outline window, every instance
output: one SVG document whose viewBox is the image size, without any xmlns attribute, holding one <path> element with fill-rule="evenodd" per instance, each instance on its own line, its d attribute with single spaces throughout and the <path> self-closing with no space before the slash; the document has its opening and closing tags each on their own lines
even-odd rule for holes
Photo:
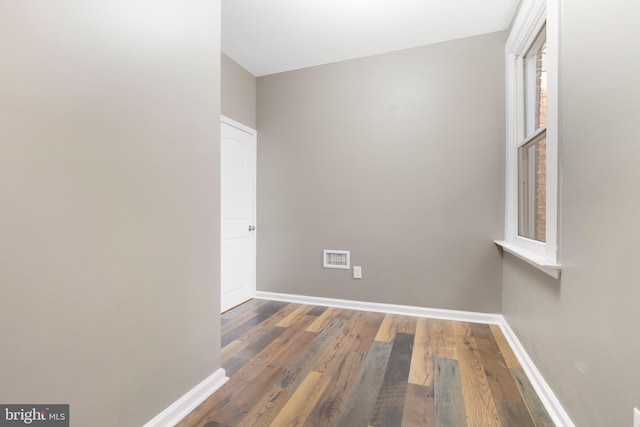
<svg viewBox="0 0 640 427">
<path fill-rule="evenodd" d="M 526 140 L 518 149 L 518 181 L 519 185 L 518 192 L 519 205 L 518 209 L 519 219 L 518 235 L 527 238 L 542 242 L 546 242 L 546 140 L 546 131 L 542 128 L 542 132 L 536 133 L 533 138 Z"/>
<path fill-rule="evenodd" d="M 524 118 L 524 128 L 523 136 L 518 145 L 518 235 L 527 238 L 542 242 L 546 242 L 546 126 L 547 110 L 546 106 L 547 92 L 546 27 L 543 27 L 523 59 L 523 66 L 521 72 L 524 93 L 522 94 Z"/>
<path fill-rule="evenodd" d="M 558 32 L 557 0 L 524 0 L 507 42 L 506 51 L 507 79 L 507 166 L 505 232 L 504 240 L 496 242 L 506 250 L 555 277 L 559 277 L 560 267 L 558 260 L 557 232 L 558 180 L 557 118 L 558 112 L 557 58 Z"/>
</svg>

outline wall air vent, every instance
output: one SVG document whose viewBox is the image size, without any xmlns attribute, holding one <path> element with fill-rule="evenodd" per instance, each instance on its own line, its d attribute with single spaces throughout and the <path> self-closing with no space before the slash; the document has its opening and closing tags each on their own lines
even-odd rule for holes
<svg viewBox="0 0 640 427">
<path fill-rule="evenodd" d="M 323 267 L 325 268 L 346 269 L 350 269 L 350 251 L 336 250 L 323 250 Z"/>
</svg>

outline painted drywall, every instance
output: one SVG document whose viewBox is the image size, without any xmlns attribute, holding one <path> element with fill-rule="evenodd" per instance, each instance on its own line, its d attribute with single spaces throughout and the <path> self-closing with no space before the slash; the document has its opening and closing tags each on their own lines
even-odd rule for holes
<svg viewBox="0 0 640 427">
<path fill-rule="evenodd" d="M 0 225 L 0 336 L 2 340 L 0 371 L 0 403 L 68 403 L 72 426 L 141 426 L 220 367 L 219 292 L 219 125 L 220 105 L 220 2 L 145 1 L 129 2 L 38 1 L 0 1 Z"/>
<path fill-rule="evenodd" d="M 502 257 L 492 241 L 502 235 L 504 207 L 504 45 L 507 33 L 502 32 L 258 78 L 257 115 L 259 134 L 257 208 L 257 290 L 387 303 L 486 312 L 500 312 Z M 351 271 L 322 268 L 322 249 L 350 250 L 352 264 L 363 267 L 363 279 L 353 280 Z"/>
<path fill-rule="evenodd" d="M 562 152 L 561 243 L 562 276 L 559 282 L 506 254 L 504 260 L 503 310 L 509 323 L 577 426 L 583 427 L 632 426 L 633 406 L 640 406 L 640 349 L 637 303 L 640 299 L 638 264 L 640 257 L 640 201 L 638 197 L 640 181 L 640 130 L 637 125 L 640 120 L 640 60 L 636 54 L 640 32 L 637 19 L 640 14 L 640 3 L 617 0 L 605 3 L 564 0 L 560 39 L 560 81 L 562 116 L 560 147 Z"/>
<path fill-rule="evenodd" d="M 221 52 L 221 102 L 222 114 L 230 118 L 254 129 L 256 128 L 256 77 L 249 72 L 225 54 Z"/>
</svg>

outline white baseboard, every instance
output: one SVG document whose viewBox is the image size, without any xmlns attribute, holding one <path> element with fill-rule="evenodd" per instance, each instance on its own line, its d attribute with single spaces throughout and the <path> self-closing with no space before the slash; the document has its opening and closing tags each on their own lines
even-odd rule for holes
<svg viewBox="0 0 640 427">
<path fill-rule="evenodd" d="M 256 291 L 255 298 L 260 299 L 272 300 L 302 304 L 323 306 L 412 316 L 434 318 L 448 320 L 498 325 L 501 329 L 519 361 L 531 383 L 554 423 L 559 427 L 575 427 L 568 415 L 518 339 L 515 333 L 508 324 L 503 315 L 499 314 L 481 313 L 400 305 L 356 301 L 279 293 Z"/>
<path fill-rule="evenodd" d="M 419 317 L 426 317 L 440 319 L 461 321 L 474 323 L 493 324 L 497 325 L 504 321 L 503 316 L 498 314 L 472 312 L 452 310 L 427 308 L 412 306 L 368 302 L 318 297 L 256 291 L 255 298 L 260 299 L 273 300 L 303 304 L 324 306 L 366 311 L 393 314 L 407 315 Z"/>
<path fill-rule="evenodd" d="M 499 325 L 505 337 L 519 361 L 524 371 L 547 411 L 557 427 L 575 427 L 575 426 L 557 398 L 548 384 L 527 353 L 514 332 L 509 325 L 507 321 L 503 317 L 503 322 Z"/>
<path fill-rule="evenodd" d="M 145 424 L 143 427 L 163 427 L 174 426 L 224 384 L 230 378 L 226 377 L 224 369 L 220 368 L 211 375 L 181 397 L 155 417 Z"/>
</svg>

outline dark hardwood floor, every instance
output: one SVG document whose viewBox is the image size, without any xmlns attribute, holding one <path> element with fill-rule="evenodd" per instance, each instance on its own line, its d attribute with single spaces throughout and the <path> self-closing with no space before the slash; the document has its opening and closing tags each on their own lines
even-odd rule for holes
<svg viewBox="0 0 640 427">
<path fill-rule="evenodd" d="M 526 427 L 554 425 L 501 332 L 497 326 L 267 301 L 252 300 L 222 315 L 222 364 L 230 380 L 177 425 L 202 427 L 321 426 L 367 427 L 424 426 L 481 427 L 485 426 Z"/>
</svg>

